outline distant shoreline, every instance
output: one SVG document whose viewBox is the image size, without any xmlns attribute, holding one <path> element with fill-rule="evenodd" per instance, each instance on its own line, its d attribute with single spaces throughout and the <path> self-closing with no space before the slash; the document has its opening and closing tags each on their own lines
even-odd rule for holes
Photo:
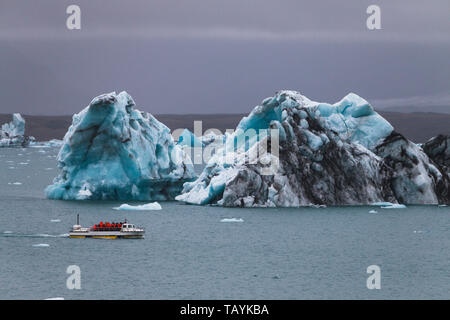
<svg viewBox="0 0 450 320">
<path fill-rule="evenodd" d="M 424 142 L 433 137 L 439 134 L 450 134 L 450 114 L 432 113 L 405 113 L 376 111 L 392 124 L 396 131 L 402 134 L 407 138 L 417 143 Z M 172 130 L 180 128 L 186 128 L 192 131 L 194 122 L 201 120 L 203 125 L 203 131 L 212 128 L 217 128 L 223 132 L 227 129 L 234 129 L 239 122 L 246 114 L 159 114 L 161 115 L 153 115 Z M 72 115 L 53 116 L 22 115 L 26 121 L 26 134 L 33 136 L 39 141 L 45 141 L 53 139 L 62 139 L 70 126 L 72 121 Z M 11 114 L 0 114 L 0 125 L 7 122 L 11 121 Z"/>
</svg>

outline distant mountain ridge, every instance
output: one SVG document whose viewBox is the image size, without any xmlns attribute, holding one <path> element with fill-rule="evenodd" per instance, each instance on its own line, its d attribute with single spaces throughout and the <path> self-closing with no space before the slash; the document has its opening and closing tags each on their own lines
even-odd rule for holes
<svg viewBox="0 0 450 320">
<path fill-rule="evenodd" d="M 412 113 L 390 112 L 382 110 L 377 110 L 380 114 L 394 126 L 396 130 L 404 135 L 409 139 L 417 143 L 426 141 L 431 138 L 440 134 L 450 134 L 450 113 L 426 113 L 422 112 Z M 217 128 L 223 132 L 227 129 L 234 129 L 245 114 L 160 114 L 154 116 L 171 129 L 186 128 L 193 131 L 193 127 L 194 121 L 201 120 L 203 125 L 203 131 L 212 128 Z M 23 115 L 26 121 L 26 134 L 33 136 L 39 141 L 44 141 L 54 139 L 62 139 L 67 131 L 72 122 L 72 116 L 39 116 Z M 12 114 L 0 114 L 0 125 L 12 120 Z"/>
<path fill-rule="evenodd" d="M 421 106 L 396 106 L 381 108 L 376 109 L 377 111 L 382 112 L 387 112 L 408 113 L 433 113 L 450 114 L 450 105 L 437 105 L 433 106 L 428 106 L 425 108 Z"/>
</svg>

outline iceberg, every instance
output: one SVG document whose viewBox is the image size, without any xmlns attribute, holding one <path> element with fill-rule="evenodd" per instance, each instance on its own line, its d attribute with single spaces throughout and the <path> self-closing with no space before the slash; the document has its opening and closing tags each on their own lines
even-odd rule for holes
<svg viewBox="0 0 450 320">
<path fill-rule="evenodd" d="M 12 117 L 13 117 L 12 121 L 8 123 L 2 125 L 0 132 L 0 147 L 27 147 L 30 143 L 34 141 L 34 137 L 30 136 L 25 136 L 25 121 L 23 117 L 18 113 L 14 113 Z"/>
<path fill-rule="evenodd" d="M 209 161 L 203 171 L 195 181 L 185 183 L 182 192 L 176 199 L 187 203 L 204 205 L 209 204 L 234 207 L 292 207 L 316 205 L 365 205 L 378 202 L 413 204 L 450 203 L 450 187 L 449 176 L 429 158 L 421 148 L 395 131 L 391 124 L 378 114 L 367 101 L 352 92 L 335 104 L 315 102 L 295 91 L 284 90 L 271 97 L 267 98 L 248 115 L 241 120 L 233 134 L 226 134 L 224 146 Z M 271 148 L 278 142 L 279 146 L 277 154 Z M 268 131 L 277 133 L 273 137 Z"/>
<path fill-rule="evenodd" d="M 191 147 L 200 147 L 204 146 L 204 145 L 200 139 L 193 134 L 190 130 L 186 129 L 184 129 L 178 140 L 177 145 L 181 145 Z"/>
<path fill-rule="evenodd" d="M 439 135 L 434 137 L 422 145 L 423 150 L 434 162 L 438 166 L 450 176 L 450 135 Z"/>
<path fill-rule="evenodd" d="M 123 204 L 118 207 L 114 207 L 113 209 L 118 210 L 139 211 L 156 210 L 160 210 L 162 209 L 161 205 L 157 202 L 152 202 L 154 203 L 149 203 L 142 205 L 138 205 L 134 206 L 126 204 Z"/>
<path fill-rule="evenodd" d="M 76 200 L 170 200 L 180 193 L 183 183 L 195 178 L 193 167 L 181 147 L 176 145 L 168 128 L 149 113 L 139 111 L 130 95 L 124 91 L 118 94 L 113 92 L 98 96 L 84 109 L 79 113 L 74 115 L 72 123 L 65 136 L 57 158 L 61 172 L 45 190 L 47 197 L 51 199 Z"/>
<path fill-rule="evenodd" d="M 383 162 L 389 170 L 385 171 L 384 174 L 390 182 L 390 187 L 393 191 L 398 202 L 404 204 L 431 204 L 446 203 L 450 202 L 450 180 L 448 174 L 440 170 L 436 165 L 423 151 L 420 147 L 408 140 L 397 132 L 393 132 L 380 143 L 376 148 L 377 155 L 383 158 Z"/>
</svg>

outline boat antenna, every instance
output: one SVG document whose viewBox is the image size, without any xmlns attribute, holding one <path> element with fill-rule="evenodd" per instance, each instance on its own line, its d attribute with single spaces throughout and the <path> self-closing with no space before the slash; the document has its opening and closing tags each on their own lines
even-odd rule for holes
<svg viewBox="0 0 450 320">
<path fill-rule="evenodd" d="M 79 214 L 77 214 L 77 225 L 79 225 Z"/>
</svg>

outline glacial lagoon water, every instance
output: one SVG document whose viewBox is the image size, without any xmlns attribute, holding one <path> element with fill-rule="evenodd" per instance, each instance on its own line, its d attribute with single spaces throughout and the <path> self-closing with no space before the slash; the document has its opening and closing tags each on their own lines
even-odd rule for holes
<svg viewBox="0 0 450 320">
<path fill-rule="evenodd" d="M 43 299 L 57 297 L 68 299 L 359 299 L 450 299 L 450 207 L 426 206 L 409 206 L 405 209 L 383 209 L 365 206 L 356 207 L 243 209 L 193 206 L 172 202 L 162 202 L 162 211 L 118 211 L 113 209 L 123 202 L 57 201 L 45 199 L 43 191 L 57 173 L 56 162 L 57 148 L 0 149 L 0 299 Z M 75 222 L 77 212 L 83 225 L 90 225 L 103 221 L 127 219 L 146 228 L 146 238 L 141 240 L 71 239 L 67 237 L 68 230 Z M 367 268 L 370 264 L 381 267 L 381 290 L 370 290 L 366 288 Z M 66 286 L 67 275 L 66 270 L 69 265 L 78 265 L 81 271 L 81 290 L 69 290 Z"/>
</svg>

